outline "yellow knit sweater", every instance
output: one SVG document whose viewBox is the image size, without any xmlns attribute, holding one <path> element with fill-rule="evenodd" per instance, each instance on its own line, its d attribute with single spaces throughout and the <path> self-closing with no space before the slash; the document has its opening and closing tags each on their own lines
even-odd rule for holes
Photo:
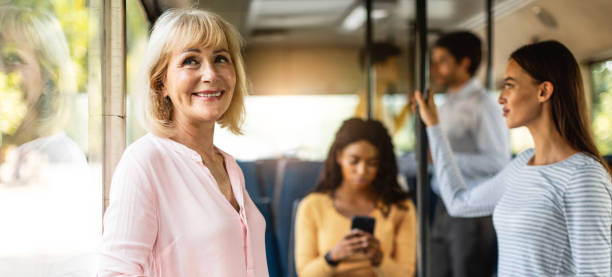
<svg viewBox="0 0 612 277">
<path fill-rule="evenodd" d="M 385 218 L 380 208 L 375 209 L 369 216 L 374 217 L 376 221 L 374 236 L 380 241 L 383 254 L 382 264 L 375 268 L 363 254 L 356 254 L 334 267 L 329 266 L 323 256 L 345 236 L 350 230 L 351 220 L 337 212 L 329 195 L 320 193 L 312 193 L 303 199 L 299 206 L 296 219 L 295 248 L 296 269 L 299 277 L 350 276 L 364 276 L 409 277 L 414 275 L 416 258 L 416 215 L 414 205 L 409 199 L 401 204 L 408 209 L 400 209 L 397 205 L 393 205 Z"/>
</svg>

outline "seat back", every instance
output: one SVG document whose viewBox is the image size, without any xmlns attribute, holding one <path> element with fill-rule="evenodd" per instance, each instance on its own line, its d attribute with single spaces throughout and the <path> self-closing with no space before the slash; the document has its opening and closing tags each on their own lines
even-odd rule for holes
<svg viewBox="0 0 612 277">
<path fill-rule="evenodd" d="M 278 243 L 274 231 L 273 224 L 268 223 L 272 221 L 273 216 L 272 215 L 271 202 L 269 198 L 262 201 L 255 201 L 255 204 L 266 220 L 265 240 L 265 244 L 266 254 L 269 276 L 274 277 L 285 276 L 281 274 L 281 264 L 280 257 L 278 251 Z"/>
<path fill-rule="evenodd" d="M 276 186 L 275 182 L 277 177 L 277 170 L 279 159 L 264 159 L 256 161 L 259 181 L 262 189 L 262 193 L 267 197 L 272 199 L 274 195 L 274 190 Z"/>
<path fill-rule="evenodd" d="M 290 237 L 289 241 L 288 258 L 288 273 L 287 277 L 297 277 L 297 274 L 295 264 L 295 225 L 297 210 L 302 198 L 294 200 L 292 207 L 290 232 L 289 237 Z"/>
<path fill-rule="evenodd" d="M 276 221 L 275 230 L 277 237 L 282 276 L 289 276 L 289 249 L 292 224 L 292 214 L 294 201 L 302 198 L 315 187 L 324 163 L 316 161 L 304 161 L 292 159 L 284 159 L 279 161 L 277 169 L 277 173 L 275 193 L 273 203 L 273 209 Z"/>
<path fill-rule="evenodd" d="M 265 195 L 262 189 L 262 184 L 260 184 L 259 175 L 257 166 L 256 162 L 248 161 L 237 161 L 237 162 L 243 173 L 245 181 L 245 186 L 247 191 L 249 195 L 253 201 L 258 200 L 266 196 Z"/>
<path fill-rule="evenodd" d="M 270 276 L 275 277 L 281 276 L 281 270 L 278 252 L 278 246 L 275 233 L 274 232 L 274 219 L 272 211 L 272 204 L 271 197 L 267 193 L 266 184 L 261 180 L 268 180 L 262 177 L 261 163 L 259 162 L 236 161 L 242 170 L 245 180 L 245 186 L 249 195 L 263 216 L 266 222 L 265 239 L 266 256 L 269 274 Z M 271 181 L 268 186 L 273 187 L 273 185 Z"/>
</svg>

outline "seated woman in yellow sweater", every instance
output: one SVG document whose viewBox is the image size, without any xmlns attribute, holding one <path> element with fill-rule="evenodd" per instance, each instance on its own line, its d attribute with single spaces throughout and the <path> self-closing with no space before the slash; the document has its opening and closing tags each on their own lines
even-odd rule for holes
<svg viewBox="0 0 612 277">
<path fill-rule="evenodd" d="M 415 271 L 416 249 L 416 215 L 414 206 L 407 193 L 402 190 L 397 181 L 398 170 L 390 136 L 384 126 L 379 121 L 354 118 L 345 121 L 337 133 L 325 162 L 323 175 L 313 192 L 303 199 L 299 206 L 296 219 L 295 248 L 296 267 L 299 277 L 346 276 L 413 276 Z M 376 221 L 373 235 L 359 230 L 351 230 L 351 217 L 356 215 L 373 217 Z"/>
</svg>

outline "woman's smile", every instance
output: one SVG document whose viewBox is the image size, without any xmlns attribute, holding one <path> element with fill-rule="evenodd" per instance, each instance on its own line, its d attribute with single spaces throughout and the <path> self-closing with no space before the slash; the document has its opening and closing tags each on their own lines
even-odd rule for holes
<svg viewBox="0 0 612 277">
<path fill-rule="evenodd" d="M 225 93 L 225 90 L 207 90 L 205 91 L 196 92 L 192 93 L 192 95 L 200 100 L 205 101 L 216 101 L 221 99 Z"/>
</svg>

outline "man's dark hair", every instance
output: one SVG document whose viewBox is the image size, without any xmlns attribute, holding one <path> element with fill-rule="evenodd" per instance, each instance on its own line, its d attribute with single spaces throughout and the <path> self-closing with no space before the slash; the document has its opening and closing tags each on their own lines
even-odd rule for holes
<svg viewBox="0 0 612 277">
<path fill-rule="evenodd" d="M 401 53 L 401 49 L 393 44 L 385 42 L 374 42 L 372 45 L 372 65 L 380 64 L 386 62 L 389 58 L 399 56 Z M 360 68 L 363 70 L 365 66 L 366 48 L 361 48 L 359 54 L 359 58 Z"/>
<path fill-rule="evenodd" d="M 459 31 L 446 34 L 437 39 L 433 47 L 442 47 L 449 51 L 451 55 L 455 58 L 456 62 L 460 63 L 463 58 L 467 58 L 471 61 L 468 70 L 469 74 L 473 76 L 479 67 L 481 60 L 482 52 L 481 39 L 472 33 L 465 31 Z"/>
</svg>

